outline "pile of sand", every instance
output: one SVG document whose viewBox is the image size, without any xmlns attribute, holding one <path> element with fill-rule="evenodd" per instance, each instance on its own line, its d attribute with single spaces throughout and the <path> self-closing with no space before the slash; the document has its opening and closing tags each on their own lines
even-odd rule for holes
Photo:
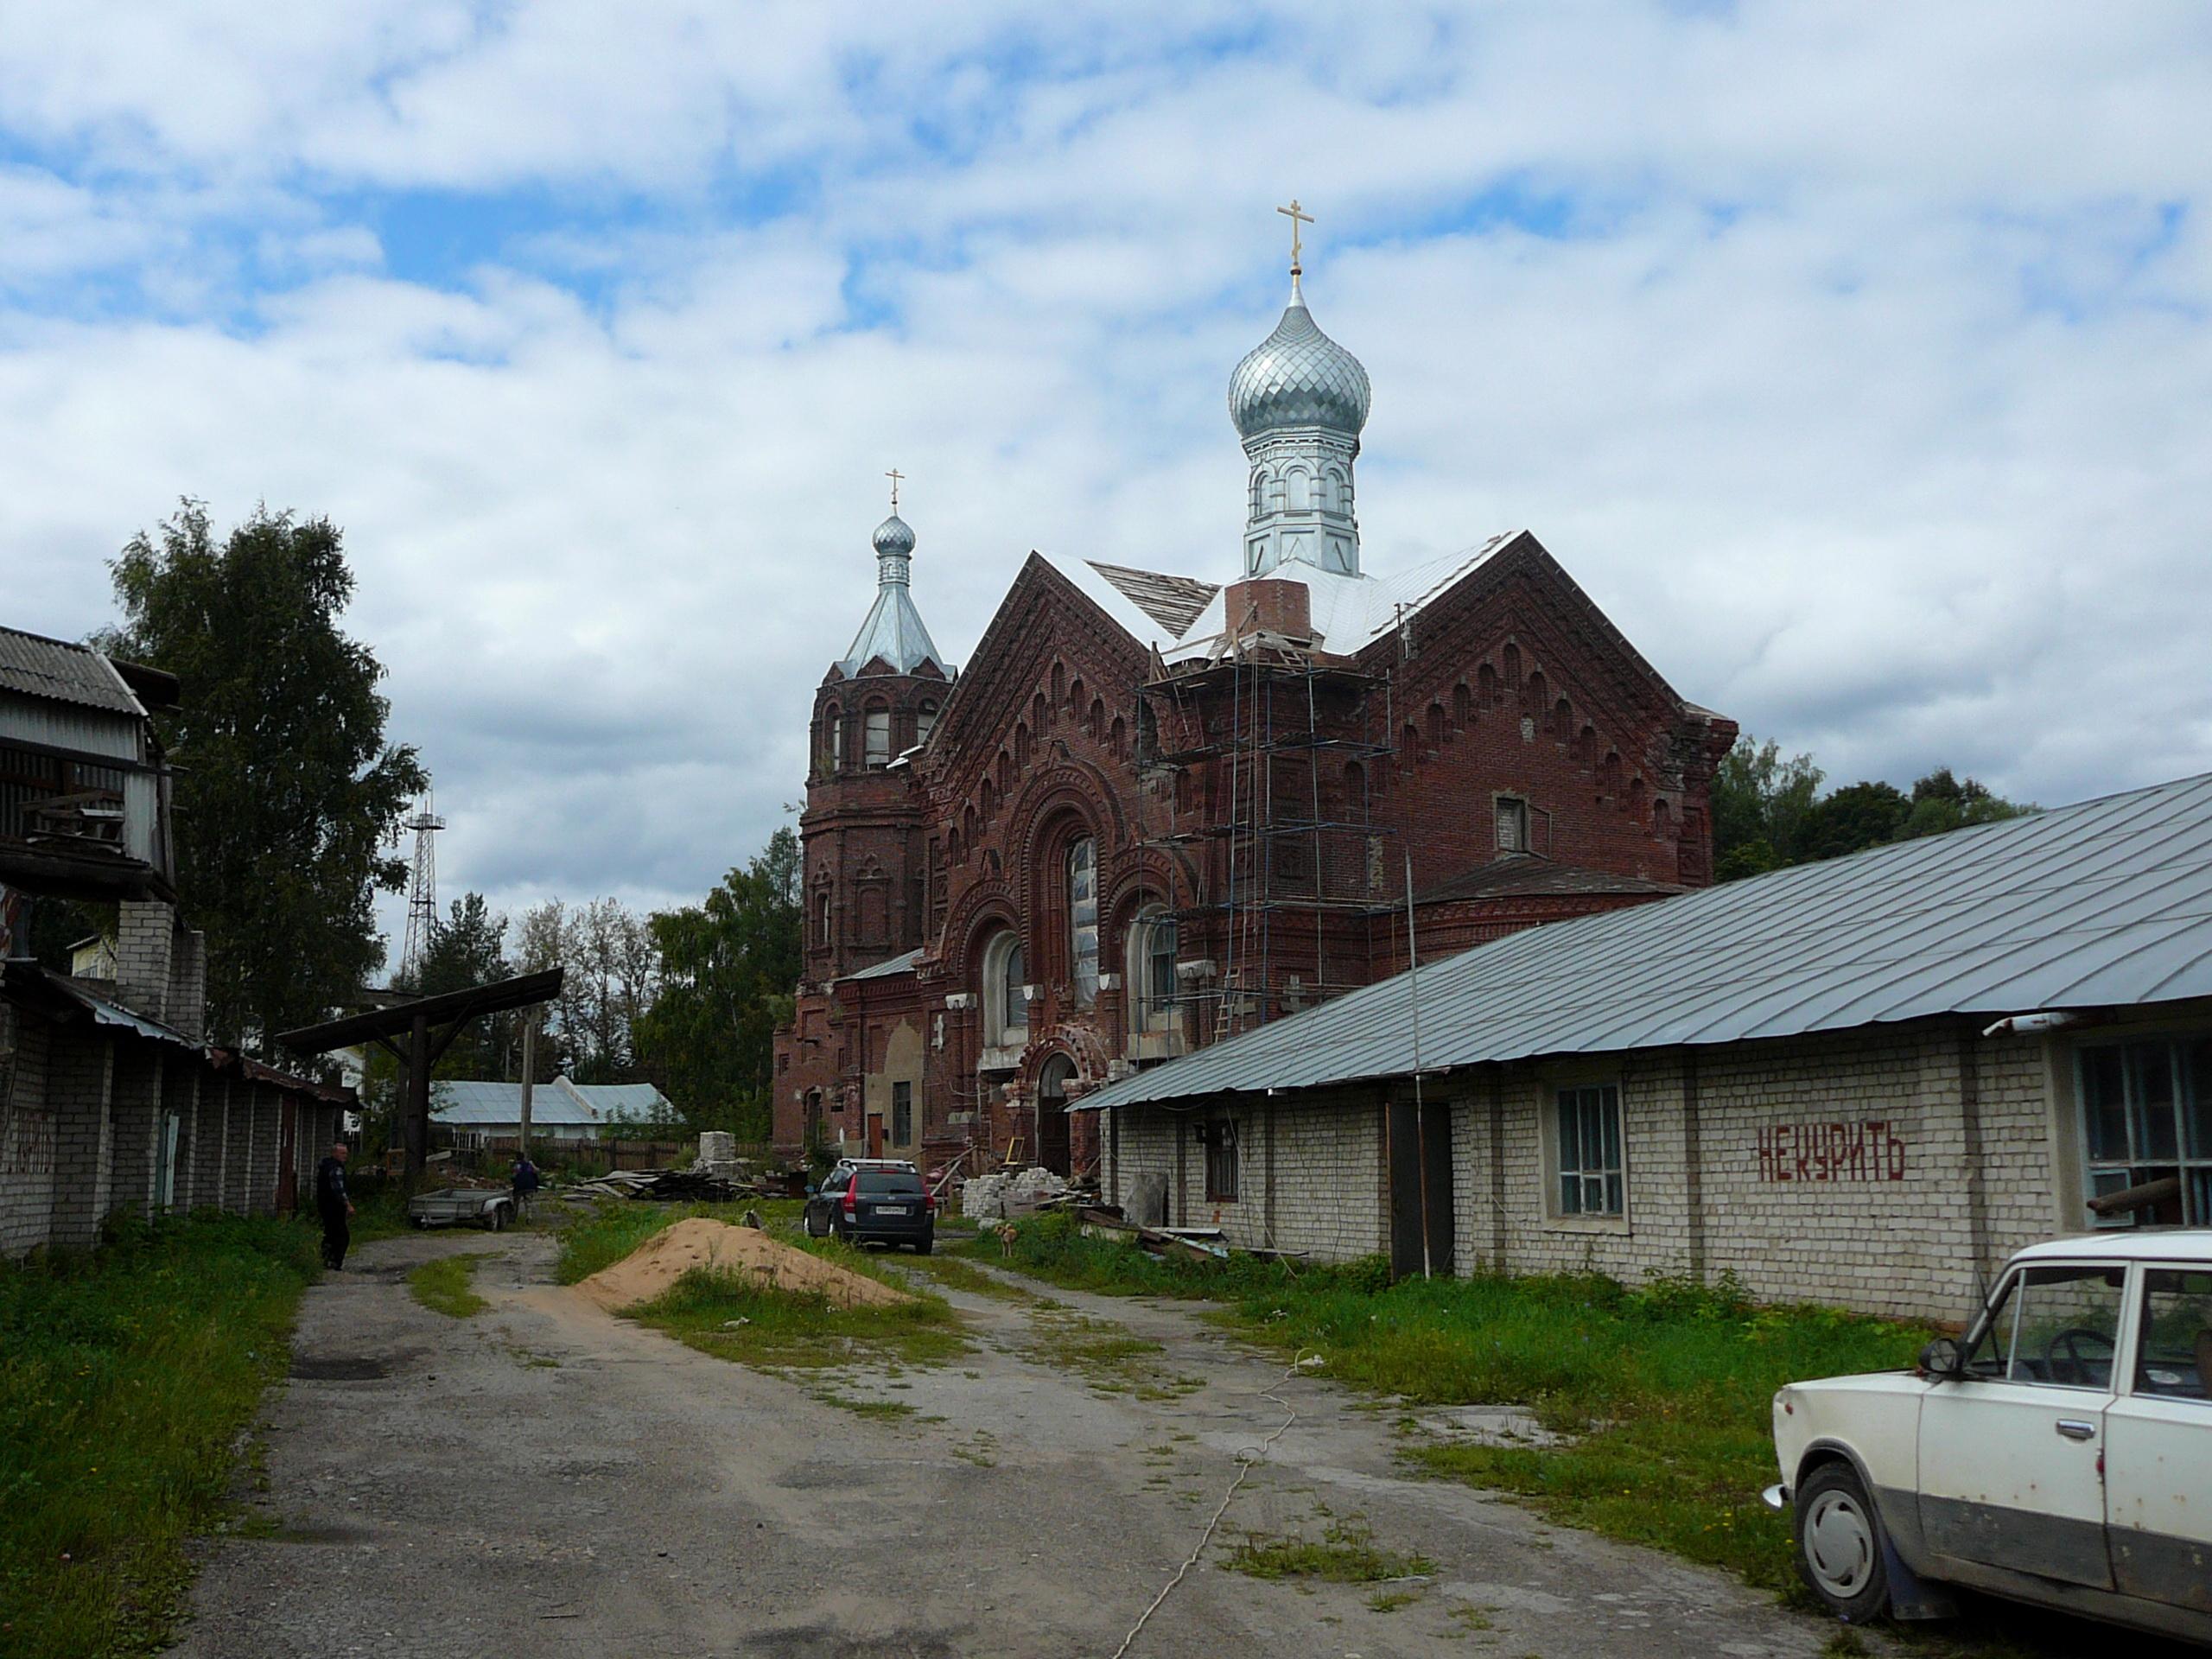
<svg viewBox="0 0 2212 1659">
<path fill-rule="evenodd" d="M 916 1300 L 907 1294 L 773 1239 L 760 1230 L 696 1217 L 682 1220 L 652 1236 L 629 1255 L 579 1282 L 574 1288 L 604 1308 L 616 1310 L 655 1299 L 671 1287 L 684 1273 L 703 1267 L 748 1279 L 759 1286 L 801 1295 L 823 1296 L 842 1306 L 884 1306 L 901 1305 Z"/>
</svg>

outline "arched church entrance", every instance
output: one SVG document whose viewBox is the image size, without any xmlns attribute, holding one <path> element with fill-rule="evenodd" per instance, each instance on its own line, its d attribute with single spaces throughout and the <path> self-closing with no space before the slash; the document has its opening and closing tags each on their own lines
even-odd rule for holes
<svg viewBox="0 0 2212 1659">
<path fill-rule="evenodd" d="M 1075 1061 L 1065 1054 L 1056 1054 L 1047 1058 L 1039 1071 L 1037 1089 L 1037 1162 L 1064 1178 L 1071 1175 L 1070 1120 L 1065 1110 L 1068 1103 L 1067 1085 L 1076 1073 Z"/>
</svg>

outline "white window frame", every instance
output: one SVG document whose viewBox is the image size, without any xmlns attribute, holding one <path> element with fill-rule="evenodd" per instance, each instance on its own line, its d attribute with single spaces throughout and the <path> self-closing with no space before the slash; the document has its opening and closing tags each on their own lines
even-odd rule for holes
<svg viewBox="0 0 2212 1659">
<path fill-rule="evenodd" d="M 1512 854 L 1527 854 L 1532 851 L 1532 829 L 1530 807 L 1527 798 L 1513 795 L 1499 794 L 1493 797 L 1493 830 L 1496 852 L 1501 856 Z M 1508 830 L 1509 821 L 1516 827 L 1510 835 Z"/>
<path fill-rule="evenodd" d="M 1132 1031 L 1152 1032 L 1175 1030 L 1179 1013 L 1175 963 L 1179 944 L 1179 926 L 1164 905 L 1154 903 L 1143 906 L 1131 922 L 1125 950 L 1125 983 L 1128 988 L 1128 1025 Z M 1169 935 L 1164 958 L 1158 948 L 1158 936 L 1164 931 Z"/>
<path fill-rule="evenodd" d="M 1624 1090 L 1617 1078 L 1574 1082 L 1562 1081 L 1548 1088 L 1546 1139 L 1550 1156 L 1546 1174 L 1548 1213 L 1558 1222 L 1617 1226 L 1626 1224 L 1630 1212 Z M 1580 1143 L 1594 1111 L 1599 1129 L 1599 1162 L 1588 1162 Z M 1566 1131 L 1570 1103 L 1577 1116 L 1577 1146 L 1573 1160 L 1569 1160 Z M 1610 1149 L 1604 1145 L 1604 1115 L 1610 1111 L 1613 1135 Z M 1598 1197 L 1597 1208 L 1590 1205 L 1593 1181 Z"/>
<path fill-rule="evenodd" d="M 2190 1052 L 2198 1046 L 2212 1046 L 2205 1033 L 2151 1032 L 2102 1042 L 2080 1043 L 2074 1047 L 2074 1087 L 2082 1200 L 2126 1188 L 2158 1171 L 2174 1170 L 2182 1182 L 2183 1225 L 2212 1225 L 2212 1120 L 2205 1122 L 2200 1140 L 2191 1143 L 2192 1117 L 2212 1119 L 2212 1068 Z M 2096 1157 L 2090 1141 L 2094 1106 L 2088 1084 L 2091 1054 L 2117 1050 L 2122 1067 L 2122 1115 L 2128 1146 L 2121 1157 Z M 2134 1061 L 2141 1050 L 2163 1049 L 2166 1067 L 2174 1149 L 2171 1154 L 2156 1155 L 2139 1137 L 2153 1128 L 2148 1108 L 2139 1096 Z M 2139 1224 L 2135 1215 L 2100 1216 L 2085 1209 L 2079 1212 L 2092 1228 L 2125 1230 Z"/>
<path fill-rule="evenodd" d="M 864 710 L 864 766 L 868 769 L 880 769 L 888 766 L 891 757 L 891 710 L 887 707 L 873 707 Z"/>
<path fill-rule="evenodd" d="M 1010 928 L 999 931 L 988 941 L 983 953 L 980 991 L 985 1028 L 985 1046 L 1002 1048 L 1027 1043 L 1027 1005 L 1022 977 L 1027 971 L 1019 935 Z"/>
</svg>

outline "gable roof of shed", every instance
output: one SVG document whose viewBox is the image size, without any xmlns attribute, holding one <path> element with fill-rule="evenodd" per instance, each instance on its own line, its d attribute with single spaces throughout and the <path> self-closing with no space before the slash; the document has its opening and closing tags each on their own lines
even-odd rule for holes
<svg viewBox="0 0 2212 1659">
<path fill-rule="evenodd" d="M 1084 1096 L 1073 1109 L 1095 1109 L 1224 1093 L 1298 1089 L 1412 1072 L 1416 1012 L 1422 1071 L 1557 1055 L 1792 1036 L 1948 1014 L 1980 1015 L 2131 1006 L 2212 997 L 2212 775 L 2202 775 L 1527 931 L 1385 981 Z"/>
</svg>

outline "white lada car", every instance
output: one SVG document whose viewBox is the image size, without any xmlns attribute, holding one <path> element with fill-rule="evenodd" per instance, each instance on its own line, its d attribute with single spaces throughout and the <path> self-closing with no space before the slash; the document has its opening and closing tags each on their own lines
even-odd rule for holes
<svg viewBox="0 0 2212 1659">
<path fill-rule="evenodd" d="M 1766 1494 L 1769 1503 L 1793 1511 L 1800 1566 L 1813 1590 L 1844 1619 L 1942 1617 L 1955 1611 L 1941 1586 L 1953 1584 L 2212 1644 L 2212 1229 L 2096 1234 L 2037 1245 L 2015 1255 L 1963 1339 L 1929 1343 L 1917 1371 L 1846 1376 L 1789 1384 L 1775 1395 L 1772 1423 L 1783 1482 Z"/>
</svg>

